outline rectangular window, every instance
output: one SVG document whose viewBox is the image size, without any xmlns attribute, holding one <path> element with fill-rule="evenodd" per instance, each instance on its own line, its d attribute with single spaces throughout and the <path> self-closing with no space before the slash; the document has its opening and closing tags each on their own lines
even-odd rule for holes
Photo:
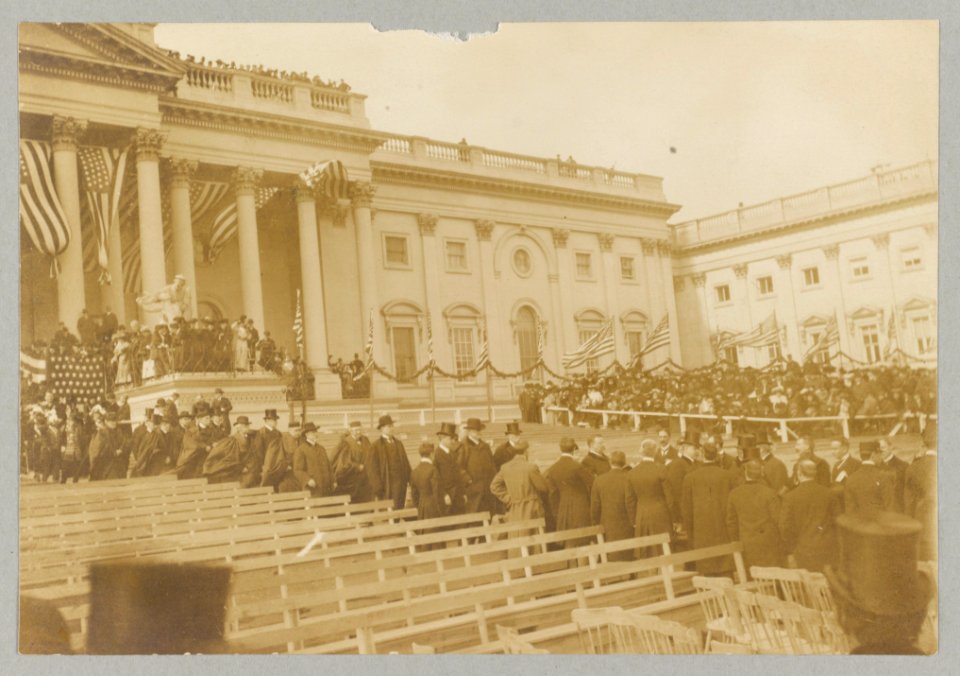
<svg viewBox="0 0 960 676">
<path fill-rule="evenodd" d="M 597 331 L 599 330 L 589 329 L 587 330 L 580 330 L 579 334 L 580 346 L 599 332 Z M 599 359 L 591 359 L 585 362 L 587 373 L 592 373 L 598 370 L 599 366 Z"/>
<path fill-rule="evenodd" d="M 870 278 L 870 269 L 866 257 L 858 257 L 850 260 L 851 275 L 854 280 Z"/>
<path fill-rule="evenodd" d="M 726 361 L 734 365 L 738 365 L 738 351 L 736 346 L 731 346 L 723 349 L 721 357 Z"/>
<path fill-rule="evenodd" d="M 394 327 L 392 331 L 395 372 L 399 379 L 409 378 L 417 369 L 416 347 L 413 327 Z"/>
<path fill-rule="evenodd" d="M 903 270 L 907 271 L 922 268 L 922 258 L 919 246 L 911 246 L 901 250 L 901 258 Z"/>
<path fill-rule="evenodd" d="M 809 287 L 817 286 L 820 284 L 819 271 L 818 267 L 810 267 L 802 270 L 803 276 L 804 286 Z"/>
<path fill-rule="evenodd" d="M 579 278 L 592 278 L 593 275 L 592 270 L 592 257 L 590 253 L 576 253 L 576 273 Z"/>
<path fill-rule="evenodd" d="M 874 325 L 861 326 L 860 330 L 862 343 L 863 344 L 865 360 L 869 363 L 878 363 L 881 359 L 881 353 L 878 328 L 874 323 Z"/>
<path fill-rule="evenodd" d="M 386 262 L 390 264 L 402 265 L 404 266 L 409 265 L 408 251 L 407 246 L 407 238 L 402 236 L 392 236 L 386 235 L 385 241 Z"/>
<path fill-rule="evenodd" d="M 911 322 L 915 343 L 918 355 L 924 355 L 934 351 L 934 342 L 931 327 L 931 322 L 928 316 L 912 318 Z"/>
<path fill-rule="evenodd" d="M 455 371 L 459 375 L 471 371 L 475 365 L 473 328 L 453 328 L 452 333 Z"/>
<path fill-rule="evenodd" d="M 715 287 L 715 291 L 718 303 L 724 303 L 730 301 L 730 289 L 728 285 L 719 285 Z"/>
<path fill-rule="evenodd" d="M 768 275 L 768 276 L 759 277 L 757 280 L 759 295 L 764 296 L 770 295 L 774 292 L 773 277 Z"/>
<path fill-rule="evenodd" d="M 641 352 L 643 344 L 643 336 L 641 331 L 627 331 L 625 334 L 630 357 L 631 359 Z"/>
<path fill-rule="evenodd" d="M 621 277 L 624 280 L 631 281 L 635 279 L 634 262 L 634 257 L 620 257 Z"/>
<path fill-rule="evenodd" d="M 446 250 L 447 266 L 449 270 L 458 271 L 467 271 L 466 242 L 446 241 Z"/>
</svg>

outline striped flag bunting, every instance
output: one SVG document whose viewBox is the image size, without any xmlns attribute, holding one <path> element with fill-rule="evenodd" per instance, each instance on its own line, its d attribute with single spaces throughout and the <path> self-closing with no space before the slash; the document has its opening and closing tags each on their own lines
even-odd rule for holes
<svg viewBox="0 0 960 676">
<path fill-rule="evenodd" d="M 295 317 L 293 327 L 297 349 L 302 359 L 305 355 L 304 346 L 304 329 L 302 309 L 301 289 L 297 289 Z"/>
<path fill-rule="evenodd" d="M 212 263 L 218 258 L 223 249 L 236 234 L 238 222 L 236 199 L 232 194 L 224 196 L 209 229 L 210 234 L 205 246 L 205 260 Z M 255 208 L 259 210 L 278 192 L 279 188 L 275 187 L 258 187 L 255 192 Z"/>
<path fill-rule="evenodd" d="M 349 198 L 349 181 L 346 168 L 339 160 L 321 161 L 299 174 L 300 179 L 318 193 L 332 200 Z"/>
<path fill-rule="evenodd" d="M 831 317 L 827 322 L 824 330 L 817 339 L 807 350 L 803 356 L 804 363 L 822 350 L 825 350 L 839 342 L 839 332 L 837 322 L 835 317 Z"/>
<path fill-rule="evenodd" d="M 737 346 L 740 334 L 730 331 L 719 331 L 715 334 L 716 342 L 716 349 L 718 353 L 722 353 L 726 348 Z"/>
<path fill-rule="evenodd" d="M 434 362 L 433 345 L 433 341 L 432 322 L 429 310 L 426 315 L 427 342 L 428 362 Z"/>
<path fill-rule="evenodd" d="M 482 345 L 475 365 L 474 370 L 479 371 L 484 369 L 490 365 L 488 336 L 485 324 L 481 329 L 482 335 Z"/>
<path fill-rule="evenodd" d="M 95 403 L 103 398 L 105 386 L 105 361 L 101 354 L 74 353 L 63 355 L 51 355 L 47 360 L 47 370 L 48 386 L 56 397 L 74 397 L 78 402 Z"/>
<path fill-rule="evenodd" d="M 766 347 L 779 344 L 779 327 L 776 318 L 775 311 L 769 317 L 762 322 L 744 337 L 741 342 L 746 346 L 755 347 Z"/>
<path fill-rule="evenodd" d="M 34 383 L 40 383 L 45 381 L 47 376 L 47 361 L 42 358 L 35 357 L 20 350 L 20 368 L 22 376 Z"/>
<path fill-rule="evenodd" d="M 374 325 L 373 321 L 374 317 L 372 307 L 369 312 L 368 325 L 368 335 L 365 347 L 365 351 L 369 360 L 372 360 L 374 341 Z"/>
<path fill-rule="evenodd" d="M 119 226 L 119 206 L 128 149 L 112 149 L 104 147 L 85 147 L 80 147 L 78 153 L 85 190 L 87 212 L 95 225 L 96 239 L 97 263 L 100 271 L 99 280 L 100 285 L 111 283 L 108 268 L 108 245 L 109 235 L 112 229 Z"/>
<path fill-rule="evenodd" d="M 614 343 L 613 324 L 612 320 L 605 323 L 599 331 L 589 338 L 574 351 L 563 355 L 562 362 L 563 367 L 567 369 L 575 368 L 591 360 L 613 352 L 615 347 Z"/>
<path fill-rule="evenodd" d="M 19 211 L 22 225 L 37 250 L 53 259 L 51 270 L 52 276 L 58 276 L 59 268 L 56 259 L 68 246 L 72 233 L 55 188 L 50 167 L 51 152 L 49 143 L 32 140 L 20 140 L 20 148 Z"/>
<path fill-rule="evenodd" d="M 884 360 L 891 360 L 899 349 L 899 341 L 896 332 L 896 312 L 895 307 L 891 307 L 887 324 L 886 347 L 884 355 Z"/>
<path fill-rule="evenodd" d="M 540 320 L 539 316 L 537 316 L 536 328 L 537 332 L 537 348 L 538 356 L 541 361 L 543 360 L 543 356 L 545 343 L 545 337 L 542 324 Z"/>
<path fill-rule="evenodd" d="M 670 340 L 669 317 L 665 314 L 661 321 L 657 325 L 641 351 L 640 356 L 645 355 L 669 344 Z"/>
</svg>

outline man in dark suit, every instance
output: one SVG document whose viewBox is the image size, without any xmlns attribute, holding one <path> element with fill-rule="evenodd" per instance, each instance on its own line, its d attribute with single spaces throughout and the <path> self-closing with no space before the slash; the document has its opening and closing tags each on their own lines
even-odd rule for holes
<svg viewBox="0 0 960 676">
<path fill-rule="evenodd" d="M 360 421 L 350 421 L 348 430 L 341 438 L 334 455 L 332 462 L 337 493 L 350 495 L 352 503 L 359 503 L 371 500 L 370 482 L 368 476 L 370 442 L 363 433 Z"/>
<path fill-rule="evenodd" d="M 456 439 L 457 435 L 456 426 L 452 423 L 442 423 L 437 435 L 438 443 L 434 451 L 433 462 L 438 474 L 440 491 L 447 499 L 442 501 L 444 512 L 453 515 L 464 513 L 465 507 L 464 472 L 461 467 L 460 459 L 461 445 Z"/>
<path fill-rule="evenodd" d="M 251 442 L 252 449 L 259 460 L 260 465 L 257 475 L 259 479 L 258 485 L 274 485 L 274 481 L 279 480 L 277 476 L 269 478 L 265 475 L 273 469 L 280 469 L 268 466 L 266 462 L 267 451 L 273 443 L 275 449 L 282 445 L 282 434 L 277 428 L 279 417 L 276 409 L 266 409 L 263 416 L 264 425 L 255 433 Z"/>
<path fill-rule="evenodd" d="M 579 448 L 573 438 L 565 437 L 560 440 L 560 457 L 547 471 L 545 477 L 549 489 L 551 510 L 554 516 L 555 530 L 559 531 L 590 526 L 590 498 L 589 487 L 591 483 L 591 474 L 572 455 Z M 587 541 L 584 539 L 579 541 L 566 541 L 566 547 L 579 546 Z"/>
<path fill-rule="evenodd" d="M 222 389 L 222 388 L 217 387 L 214 392 L 214 396 L 211 402 L 211 406 L 214 412 L 220 411 L 223 416 L 227 432 L 229 435 L 230 425 L 230 417 L 229 415 L 232 410 L 232 404 L 228 398 L 226 398 Z"/>
<path fill-rule="evenodd" d="M 831 442 L 831 448 L 836 461 L 831 472 L 831 479 L 833 484 L 842 486 L 849 477 L 859 469 L 861 461 L 856 457 L 852 453 L 849 446 L 849 441 L 842 437 Z"/>
<path fill-rule="evenodd" d="M 929 430 L 925 430 L 923 437 L 924 451 L 908 468 L 905 475 L 904 502 L 906 515 L 920 522 L 921 528 L 919 539 L 919 558 L 923 561 L 933 561 L 938 559 L 937 518 L 937 466 L 936 433 L 931 434 Z"/>
<path fill-rule="evenodd" d="M 903 493 L 904 491 L 906 471 L 909 464 L 897 456 L 893 445 L 887 437 L 881 437 L 878 441 L 882 456 L 882 464 L 878 465 L 880 468 L 892 473 L 895 479 L 894 484 L 894 500 L 892 509 L 899 512 L 904 512 Z"/>
<path fill-rule="evenodd" d="M 710 445 L 703 448 L 703 465 L 687 474 L 683 481 L 681 504 L 681 512 L 690 548 L 697 549 L 731 542 L 726 525 L 726 511 L 729 494 L 736 484 L 737 479 L 735 474 L 718 466 L 717 448 Z M 732 575 L 735 563 L 730 555 L 697 561 L 697 568 L 700 575 L 723 576 Z"/>
<path fill-rule="evenodd" d="M 796 442 L 795 446 L 798 456 L 797 460 L 794 465 L 791 476 L 793 485 L 799 484 L 798 471 L 799 464 L 804 460 L 809 460 L 815 463 L 816 469 L 816 473 L 815 480 L 821 485 L 829 488 L 831 484 L 831 471 L 829 463 L 815 453 L 814 442 L 806 438 L 799 438 Z"/>
<path fill-rule="evenodd" d="M 467 438 L 462 445 L 460 460 L 466 479 L 465 490 L 466 504 L 465 513 L 483 512 L 498 513 L 500 506 L 490 489 L 490 484 L 497 472 L 491 447 L 478 436 L 485 426 L 478 418 L 469 418 L 466 425 Z"/>
<path fill-rule="evenodd" d="M 441 517 L 445 514 L 444 503 L 450 497 L 441 493 L 439 474 L 433 462 L 432 457 L 436 452 L 433 444 L 425 442 L 419 447 L 420 463 L 412 470 L 410 481 L 412 502 L 416 505 L 418 512 L 417 518 L 421 520 Z"/>
<path fill-rule="evenodd" d="M 610 471 L 596 477 L 593 482 L 591 493 L 591 522 L 604 528 L 604 541 L 613 541 L 631 538 L 634 534 L 634 522 L 633 515 L 628 506 L 628 490 L 629 482 L 625 454 L 621 451 L 613 451 L 610 455 Z M 610 553 L 607 558 L 612 561 L 634 560 L 634 553 L 631 549 Z"/>
<path fill-rule="evenodd" d="M 372 486 L 376 498 L 393 500 L 395 509 L 402 509 L 406 501 L 406 495 L 411 469 L 403 444 L 393 433 L 395 424 L 390 415 L 382 415 L 378 422 L 379 437 L 371 445 L 371 463 L 375 482 Z"/>
<path fill-rule="evenodd" d="M 790 487 L 789 476 L 784 462 L 775 456 L 768 433 L 764 428 L 756 432 L 756 440 L 763 472 L 764 480 L 781 498 Z"/>
<path fill-rule="evenodd" d="M 846 480 L 844 487 L 844 513 L 858 514 L 868 519 L 880 511 L 890 511 L 894 509 L 895 499 L 895 476 L 881 468 L 883 457 L 879 444 L 875 441 L 867 441 L 860 444 L 861 464 L 858 470 Z"/>
<path fill-rule="evenodd" d="M 590 484 L 598 476 L 610 471 L 610 462 L 605 452 L 605 445 L 603 435 L 595 435 L 590 437 L 587 454 L 581 462 L 581 464 L 590 474 L 591 479 Z"/>
<path fill-rule="evenodd" d="M 521 432 L 518 422 L 510 422 L 506 424 L 506 441 L 496 448 L 493 455 L 494 463 L 498 471 L 502 466 L 516 455 L 520 450 L 526 450 L 527 445 L 520 438 Z M 522 449 L 520 445 L 525 445 Z"/>
<path fill-rule="evenodd" d="M 743 466 L 745 482 L 731 491 L 728 499 L 727 512 L 727 531 L 732 540 L 738 540 L 742 543 L 744 564 L 749 571 L 750 566 L 779 567 L 783 565 L 783 556 L 779 529 L 780 499 L 775 491 L 763 481 L 761 464 L 756 460 L 748 460 Z"/>
<path fill-rule="evenodd" d="M 665 465 L 670 461 L 677 459 L 679 455 L 678 449 L 670 442 L 670 435 L 667 429 L 661 427 L 658 431 L 657 436 L 657 453 L 655 460 L 658 464 Z"/>
<path fill-rule="evenodd" d="M 814 461 L 808 459 L 797 462 L 798 485 L 784 496 L 780 513 L 780 533 L 786 552 L 793 560 L 794 567 L 820 572 L 824 566 L 832 562 L 836 547 L 834 520 L 838 509 L 833 491 L 815 481 L 819 470 Z"/>
<path fill-rule="evenodd" d="M 627 511 L 631 515 L 635 537 L 640 537 L 665 533 L 671 536 L 676 508 L 672 501 L 672 492 L 669 485 L 666 468 L 656 462 L 658 451 L 656 443 L 650 439 L 645 439 L 641 445 L 641 461 L 627 473 L 628 484 L 626 493 Z M 637 549 L 637 556 L 642 558 L 659 555 L 663 553 L 660 547 L 653 546 Z"/>
<path fill-rule="evenodd" d="M 312 497 L 322 497 L 332 494 L 333 488 L 333 474 L 325 449 L 318 443 L 317 426 L 311 422 L 307 422 L 303 427 L 303 437 L 294 454 L 293 461 L 293 471 L 300 483 L 301 490 L 309 491 Z"/>
<path fill-rule="evenodd" d="M 675 525 L 682 526 L 682 520 L 679 507 L 681 503 L 683 480 L 685 476 L 697 467 L 698 436 L 693 430 L 689 430 L 680 445 L 680 453 L 676 460 L 667 460 L 665 464 L 669 486 L 672 495 L 671 499 L 673 504 L 677 507 L 673 516 Z"/>
</svg>

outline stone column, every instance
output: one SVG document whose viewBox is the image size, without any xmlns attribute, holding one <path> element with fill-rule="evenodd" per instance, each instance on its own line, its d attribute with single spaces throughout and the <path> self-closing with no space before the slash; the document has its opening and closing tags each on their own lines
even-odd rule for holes
<svg viewBox="0 0 960 676">
<path fill-rule="evenodd" d="M 691 281 L 693 282 L 699 308 L 699 315 L 702 319 L 700 324 L 704 332 L 705 341 L 701 341 L 701 360 L 700 365 L 708 365 L 714 362 L 718 356 L 714 354 L 712 342 L 710 338 L 711 332 L 715 327 L 711 325 L 711 319 L 709 307 L 707 302 L 705 286 L 706 273 L 697 273 L 691 275 Z M 702 352 L 705 346 L 706 351 Z"/>
<path fill-rule="evenodd" d="M 830 279 L 824 279 L 824 288 L 829 289 L 836 289 L 836 297 L 835 314 L 838 322 L 839 342 L 840 348 L 846 355 L 855 356 L 851 348 L 851 337 L 848 329 L 848 325 L 843 288 L 838 259 L 839 255 L 839 245 L 831 245 L 823 249 L 826 261 L 826 272 L 830 275 Z M 849 367 L 849 362 L 842 357 L 839 362 Z"/>
<path fill-rule="evenodd" d="M 777 293 L 778 299 L 783 298 L 782 302 L 777 302 L 778 320 L 787 327 L 787 350 L 791 358 L 798 362 L 802 361 L 804 349 L 801 340 L 794 291 L 791 253 L 775 257 L 780 271 L 777 281 Z"/>
<path fill-rule="evenodd" d="M 102 297 L 101 302 L 103 308 L 109 307 L 116 316 L 120 324 L 126 324 L 126 305 L 122 256 L 122 247 L 119 218 L 110 229 L 107 242 L 108 254 L 108 269 L 111 279 L 108 295 Z"/>
<path fill-rule="evenodd" d="M 507 352 L 504 348 L 502 328 L 508 320 L 501 316 L 494 269 L 492 246 L 492 233 L 495 227 L 495 221 L 481 219 L 475 222 L 475 230 L 478 243 L 482 298 L 482 308 L 489 346 L 489 355 L 492 363 L 501 369 L 507 368 L 509 361 Z M 478 345 L 482 348 L 482 334 Z"/>
<path fill-rule="evenodd" d="M 438 256 L 435 232 L 438 219 L 436 215 L 428 213 L 419 213 L 417 218 L 421 242 L 421 252 L 423 263 L 423 275 L 426 309 L 430 312 L 433 335 L 433 345 L 434 359 L 438 366 L 449 373 L 455 370 L 445 325 L 443 320 L 440 296 L 440 271 L 444 265 Z M 443 376 L 437 375 L 437 381 L 443 380 Z"/>
<path fill-rule="evenodd" d="M 661 270 L 657 256 L 657 240 L 642 238 L 641 242 L 643 254 L 642 259 L 646 284 L 646 306 L 645 310 L 650 322 L 647 338 L 651 336 L 655 327 L 659 324 L 665 313 L 665 304 L 663 298 L 662 286 L 660 280 Z M 664 360 L 664 352 L 659 351 L 644 356 L 644 367 L 654 366 Z"/>
<path fill-rule="evenodd" d="M 622 364 L 628 364 L 629 356 L 626 342 L 622 334 L 622 325 L 620 318 L 619 298 L 617 292 L 618 288 L 619 266 L 613 253 L 614 235 L 607 233 L 599 233 L 598 238 L 601 255 L 601 261 L 604 274 L 603 278 L 605 301 L 605 311 L 613 322 L 613 330 L 615 350 L 614 356 Z"/>
<path fill-rule="evenodd" d="M 746 322 L 741 331 L 748 332 L 753 330 L 755 321 L 752 315 L 750 299 L 750 292 L 747 280 L 748 271 L 749 267 L 747 263 L 733 265 L 737 286 L 736 295 L 733 299 L 736 307 L 745 309 Z M 749 354 L 745 348 L 742 354 L 747 358 L 742 366 L 759 366 L 758 357 L 758 352 L 760 348 L 750 347 Z"/>
<path fill-rule="evenodd" d="M 679 323 L 676 305 L 676 291 L 673 284 L 674 278 L 672 270 L 672 247 L 667 241 L 658 241 L 658 253 L 661 265 L 661 277 L 663 289 L 663 297 L 668 317 L 670 332 L 670 347 L 669 351 L 671 360 L 680 366 L 682 359 L 679 336 Z"/>
<path fill-rule="evenodd" d="M 154 294 L 166 285 L 165 251 L 161 207 L 161 190 L 159 172 L 159 151 L 164 139 L 159 129 L 138 128 L 136 134 L 138 209 L 139 217 L 142 294 Z M 151 325 L 161 322 L 161 315 L 157 312 L 143 312 L 144 323 Z"/>
<path fill-rule="evenodd" d="M 72 333 L 77 331 L 76 325 L 81 312 L 86 306 L 83 263 L 83 251 L 80 215 L 80 194 L 77 159 L 77 140 L 86 130 L 88 122 L 54 115 L 53 121 L 52 152 L 54 185 L 65 215 L 70 233 L 69 245 L 58 257 L 60 272 L 57 282 L 58 317 Z"/>
<path fill-rule="evenodd" d="M 872 237 L 872 241 L 878 254 L 878 275 L 885 280 L 888 296 L 892 307 L 883 307 L 883 323 L 879 328 L 885 342 L 888 340 L 887 327 L 891 310 L 895 315 L 895 335 L 897 343 L 903 350 L 905 346 L 901 329 L 899 305 L 897 298 L 896 285 L 894 281 L 889 249 L 890 233 L 883 233 Z"/>
<path fill-rule="evenodd" d="M 570 297 L 561 290 L 560 283 L 564 282 L 568 290 L 572 288 L 572 279 L 574 275 L 570 252 L 567 246 L 570 232 L 566 229 L 553 229 L 552 234 L 554 246 L 556 250 L 558 263 L 557 278 L 550 280 L 559 310 L 555 334 L 557 339 L 557 352 L 560 357 L 566 352 L 573 350 L 580 344 L 573 315 L 570 309 Z M 555 366 L 555 370 L 562 373 L 559 361 Z"/>
<path fill-rule="evenodd" d="M 381 258 L 374 246 L 371 211 L 372 200 L 376 190 L 375 186 L 368 182 L 351 182 L 350 193 L 356 234 L 360 289 L 360 319 L 364 344 L 366 344 L 369 328 L 369 319 L 372 312 L 376 323 L 376 314 L 379 310 L 377 287 L 377 271 Z M 376 361 L 383 363 L 383 348 L 387 343 L 388 337 L 377 332 L 375 323 L 374 333 L 373 354 Z"/>
<path fill-rule="evenodd" d="M 190 191 L 191 175 L 197 170 L 198 162 L 179 158 L 170 159 L 169 165 L 171 170 L 170 199 L 174 265 L 174 272 L 183 276 L 190 291 L 191 301 L 191 317 L 197 317 L 197 298 L 199 294 L 196 279 Z"/>
<path fill-rule="evenodd" d="M 262 285 L 256 211 L 255 192 L 257 184 L 262 177 L 262 170 L 245 167 L 237 167 L 232 178 L 236 195 L 237 217 L 237 230 L 243 313 L 253 320 L 255 326 L 261 333 L 265 330 L 263 304 Z"/>
</svg>

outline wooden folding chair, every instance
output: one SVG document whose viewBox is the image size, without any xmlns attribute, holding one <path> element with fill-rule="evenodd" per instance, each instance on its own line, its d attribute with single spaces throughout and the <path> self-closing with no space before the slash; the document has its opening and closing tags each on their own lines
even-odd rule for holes
<svg viewBox="0 0 960 676">
<path fill-rule="evenodd" d="M 773 626 L 784 638 L 790 654 L 798 655 L 831 654 L 834 648 L 825 635 L 823 614 L 817 611 L 799 604 L 766 595 L 758 595 L 756 601 L 765 614 L 767 626 Z"/>
<path fill-rule="evenodd" d="M 750 639 L 750 644 L 755 652 L 765 654 L 790 654 L 790 647 L 783 632 L 778 628 L 776 620 L 768 621 L 768 617 L 758 601 L 759 597 L 776 598 L 769 595 L 756 593 L 742 589 L 734 588 L 732 593 L 737 605 L 740 619 Z"/>
<path fill-rule="evenodd" d="M 706 654 L 727 655 L 749 655 L 754 654 L 750 645 L 739 643 L 733 643 L 711 640 L 707 645 Z"/>
<path fill-rule="evenodd" d="M 589 609 L 574 609 L 571 613 L 571 621 L 576 624 L 582 651 L 586 654 L 604 654 L 616 651 L 617 644 L 612 634 L 610 622 L 611 613 L 617 613 L 622 612 L 622 608 L 617 607 Z"/>
<path fill-rule="evenodd" d="M 549 654 L 549 650 L 539 649 L 521 638 L 517 630 L 513 628 L 497 625 L 496 628 L 498 638 L 503 646 L 505 654 L 517 655 Z"/>
<path fill-rule="evenodd" d="M 694 629 L 675 622 L 664 620 L 655 616 L 626 612 L 611 613 L 612 626 L 621 648 L 618 652 L 645 654 L 702 654 L 698 632 Z"/>
<path fill-rule="evenodd" d="M 749 639 L 740 621 L 735 604 L 730 597 L 730 593 L 734 586 L 733 580 L 726 577 L 716 577 L 694 576 L 692 582 L 694 589 L 699 593 L 698 598 L 706 620 L 706 643 L 708 644 L 718 635 L 722 638 L 730 639 L 739 643 L 749 643 Z"/>
<path fill-rule="evenodd" d="M 803 576 L 799 569 L 793 569 L 774 567 L 765 567 L 751 566 L 750 571 L 751 577 L 758 583 L 758 591 L 764 594 L 778 597 L 791 602 L 811 607 L 810 601 L 807 599 Z"/>
<path fill-rule="evenodd" d="M 836 612 L 835 603 L 826 578 L 822 573 L 809 571 L 801 569 L 800 572 L 804 584 L 806 595 L 811 607 L 821 612 L 835 616 Z"/>
</svg>

